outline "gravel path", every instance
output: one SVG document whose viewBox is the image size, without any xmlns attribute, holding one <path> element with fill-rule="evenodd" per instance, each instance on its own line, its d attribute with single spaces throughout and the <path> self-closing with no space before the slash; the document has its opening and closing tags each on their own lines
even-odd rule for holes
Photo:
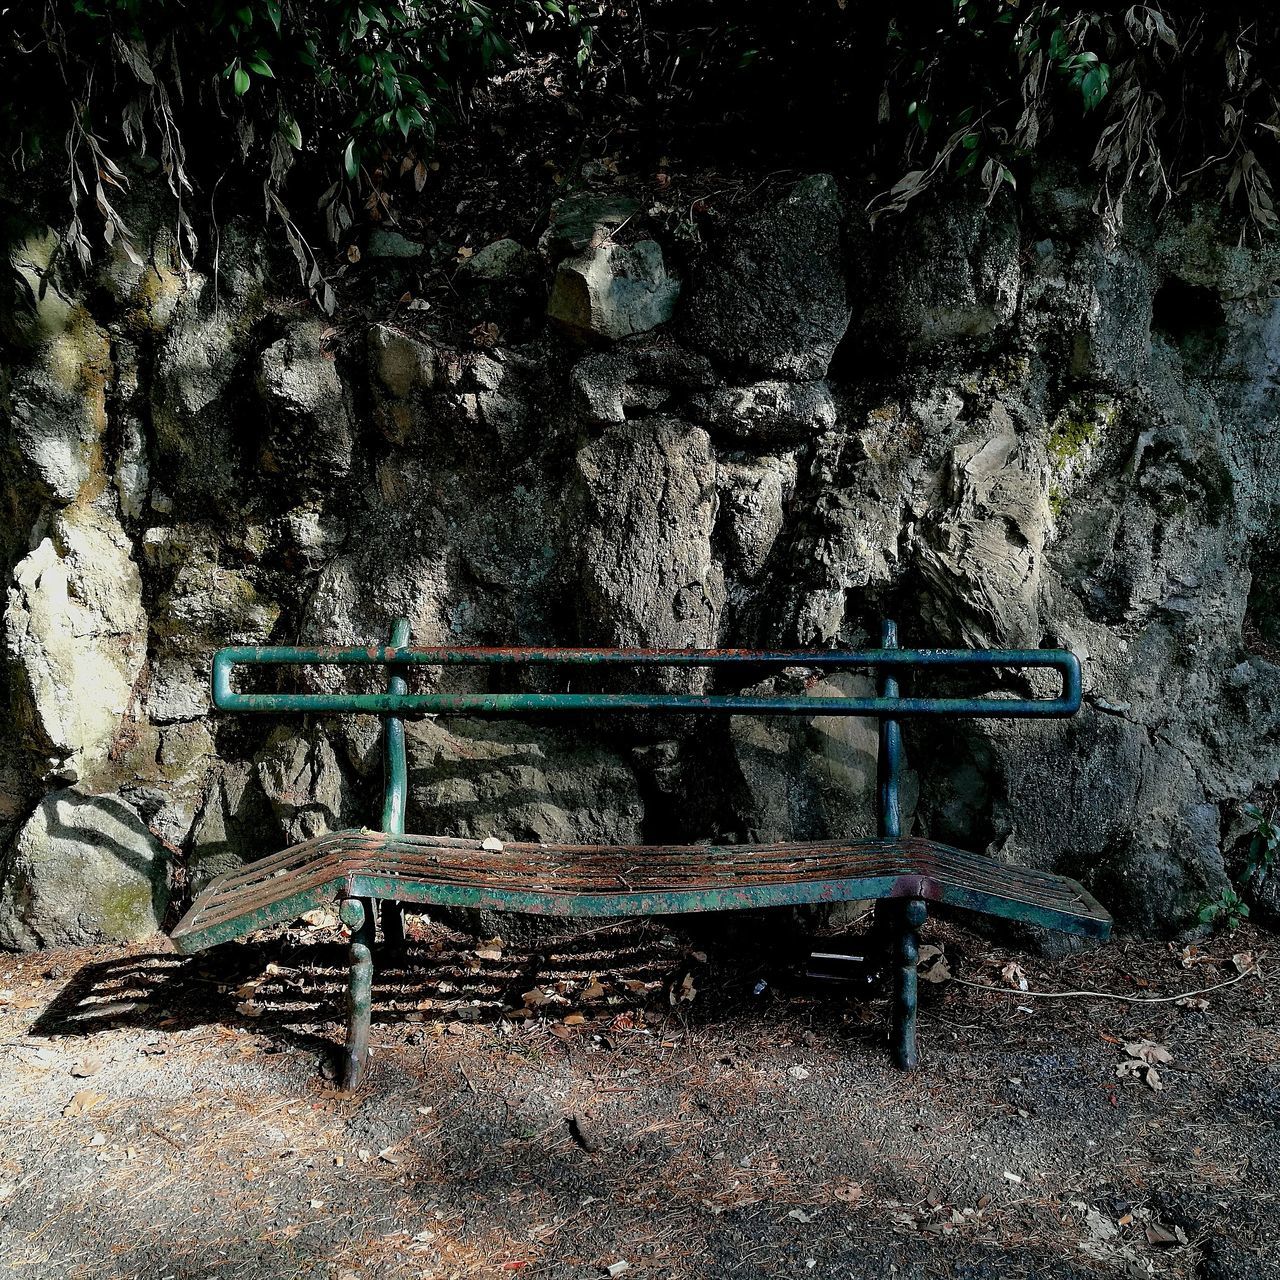
<svg viewBox="0 0 1280 1280">
<path fill-rule="evenodd" d="M 669 934 L 661 923 L 629 924 L 550 942 L 488 945 L 416 920 L 411 963 L 382 971 L 376 989 L 373 1063 L 364 1089 L 349 1097 L 329 1083 L 342 949 L 325 923 L 184 961 L 163 943 L 125 949 L 0 957 L 0 1276 L 7 1280 L 372 1280 L 376 1277 L 858 1277 L 1189 1277 L 1236 1280 L 1278 1276 L 1280 1037 L 1261 933 L 1211 940 L 1198 949 L 1126 942 L 1052 961 L 1009 952 L 950 924 L 931 925 L 927 941 L 942 946 L 953 978 L 923 985 L 923 1069 L 908 1077 L 889 1068 L 883 1046 L 884 1004 L 789 981 L 783 957 L 762 953 L 750 924 L 731 934 Z M 1092 989 L 1146 996 L 1203 988 L 1240 976 L 1247 951 L 1262 970 L 1191 1003 L 1137 1004 L 980 991 L 955 979 L 1008 988 L 1020 963 L 1032 990 Z"/>
</svg>

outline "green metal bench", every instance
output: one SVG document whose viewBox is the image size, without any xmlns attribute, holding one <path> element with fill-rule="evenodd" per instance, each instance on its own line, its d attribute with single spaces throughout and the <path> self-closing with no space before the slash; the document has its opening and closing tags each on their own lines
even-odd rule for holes
<svg viewBox="0 0 1280 1280">
<path fill-rule="evenodd" d="M 381 830 L 343 830 L 312 839 L 217 878 L 198 896 L 171 936 L 179 952 L 192 953 L 295 918 L 308 910 L 331 902 L 350 931 L 347 1041 L 342 1083 L 357 1087 L 367 1058 L 376 923 L 372 904 L 379 902 L 384 943 L 403 944 L 402 903 L 586 917 L 671 914 L 875 899 L 878 929 L 893 945 L 892 1041 L 895 1061 L 905 1069 L 916 1066 L 916 973 L 919 933 L 931 901 L 1098 939 L 1109 937 L 1110 916 L 1081 886 L 1066 877 L 1010 865 L 901 832 L 902 719 L 933 716 L 1066 717 L 1081 706 L 1081 669 L 1075 655 L 1059 650 L 907 650 L 898 648 L 896 626 L 886 622 L 878 650 L 680 650 L 410 647 L 408 620 L 395 623 L 388 645 L 363 648 L 233 647 L 218 651 L 213 668 L 213 704 L 222 711 L 374 713 L 383 717 L 386 784 Z M 488 850 L 477 840 L 405 834 L 407 776 L 404 713 L 499 715 L 624 712 L 871 716 L 879 720 L 878 834 L 872 838 L 772 844 L 599 847 L 508 843 Z M 409 692 L 406 675 L 413 666 L 512 666 L 547 664 L 570 667 L 705 667 L 760 671 L 788 667 L 874 671 L 879 693 L 871 697 L 605 692 Z M 951 670 L 1046 669 L 1058 674 L 1062 687 L 1055 697 L 902 697 L 898 673 L 922 668 Z M 254 693 L 233 688 L 234 667 L 265 664 L 330 664 L 386 667 L 389 675 L 386 693 Z"/>
</svg>

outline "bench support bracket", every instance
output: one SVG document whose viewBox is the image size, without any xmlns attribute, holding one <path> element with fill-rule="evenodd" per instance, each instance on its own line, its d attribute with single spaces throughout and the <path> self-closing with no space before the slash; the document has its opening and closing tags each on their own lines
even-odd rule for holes
<svg viewBox="0 0 1280 1280">
<path fill-rule="evenodd" d="M 891 902 L 877 902 L 875 923 L 882 937 L 891 942 L 889 953 L 893 978 L 892 1005 L 892 1051 L 896 1065 L 903 1070 L 913 1070 L 918 1066 L 917 1011 L 919 932 L 927 916 L 927 903 L 919 897 Z M 897 719 L 881 719 L 878 764 L 877 819 L 879 836 L 899 840 L 902 835 L 900 788 L 903 754 L 901 726 Z M 882 628 L 881 646 L 886 650 L 899 648 L 897 628 L 893 621 L 885 621 Z M 900 691 L 897 679 L 890 674 L 881 678 L 881 696 L 897 699 Z"/>
</svg>

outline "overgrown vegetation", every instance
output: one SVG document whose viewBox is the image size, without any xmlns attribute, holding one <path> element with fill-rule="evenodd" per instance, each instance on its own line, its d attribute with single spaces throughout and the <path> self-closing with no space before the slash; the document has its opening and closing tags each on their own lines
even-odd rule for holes
<svg viewBox="0 0 1280 1280">
<path fill-rule="evenodd" d="M 1194 177 L 1204 174 L 1259 232 L 1276 227 L 1271 178 L 1280 119 L 1275 79 L 1280 23 L 1253 5 L 1130 4 L 1084 9 L 1049 3 L 1027 4 L 1012 0 L 954 0 L 951 24 L 940 28 L 931 46 L 923 29 L 914 40 L 894 25 L 904 83 L 913 93 L 906 112 L 916 121 L 919 137 L 908 140 L 908 152 L 921 162 L 876 203 L 881 210 L 899 209 L 942 176 L 975 173 L 991 196 L 1005 183 L 1014 184 L 1020 159 L 1036 151 L 1055 128 L 1072 126 L 1099 181 L 1098 210 L 1116 224 L 1131 192 L 1159 204 L 1185 189 Z"/>
<path fill-rule="evenodd" d="M 197 251 L 196 205 L 214 222 L 213 200 L 223 179 L 260 183 L 267 217 L 280 225 L 309 285 L 331 311 L 333 296 L 303 224 L 320 223 L 336 245 L 359 216 L 381 217 L 389 175 L 406 175 L 421 190 L 437 131 L 464 120 L 469 93 L 479 78 L 513 53 L 513 38 L 528 42 L 554 30 L 562 40 L 588 40 L 574 8 L 553 0 L 515 0 L 493 7 L 471 0 L 218 0 L 207 6 L 183 0 L 48 0 L 0 8 L 8 28 L 0 58 L 10 88 L 3 115 L 5 154 L 15 169 L 59 172 L 70 207 L 66 244 L 87 264 L 96 238 L 136 256 L 131 229 L 117 209 L 117 192 L 127 185 L 126 158 L 155 160 L 171 194 L 180 252 L 189 260 Z M 286 181 L 299 162 L 306 171 L 299 193 L 309 213 L 298 221 L 286 201 Z"/>
<path fill-rule="evenodd" d="M 1252 827 L 1246 854 L 1246 862 L 1235 887 L 1229 886 L 1223 889 L 1217 898 L 1205 904 L 1198 913 L 1201 923 L 1236 930 L 1250 916 L 1250 909 L 1241 892 L 1250 888 L 1257 879 L 1263 879 L 1273 871 L 1280 858 L 1280 828 L 1274 814 L 1268 816 L 1256 804 L 1245 805 L 1244 816 Z"/>
<path fill-rule="evenodd" d="M 116 195 L 139 157 L 151 157 L 167 185 L 181 251 L 193 257 L 203 230 L 216 225 L 218 197 L 260 186 L 267 217 L 279 225 L 316 297 L 331 308 L 324 241 L 339 247 L 359 219 L 380 219 L 397 184 L 422 189 L 439 138 L 464 125 L 477 88 L 510 67 L 557 68 L 582 120 L 630 113 L 656 145 L 793 165 L 814 155 L 866 185 L 872 215 L 888 215 L 952 182 L 979 184 L 991 197 L 1016 184 L 1048 146 L 1091 167 L 1098 180 L 1098 212 L 1116 225 L 1133 195 L 1160 204 L 1197 185 L 1213 191 L 1258 235 L 1276 227 L 1271 182 L 1280 141 L 1280 21 L 1260 5 L 1179 3 L 1072 6 L 1017 0 L 922 0 L 873 6 L 842 0 L 748 0 L 730 7 L 707 0 L 634 0 L 627 4 L 569 4 L 561 0 L 216 0 L 208 6 L 181 0 L 0 0 L 0 60 L 8 90 L 0 116 L 5 162 L 69 206 L 65 244 L 84 262 L 102 241 L 135 252 Z"/>
</svg>

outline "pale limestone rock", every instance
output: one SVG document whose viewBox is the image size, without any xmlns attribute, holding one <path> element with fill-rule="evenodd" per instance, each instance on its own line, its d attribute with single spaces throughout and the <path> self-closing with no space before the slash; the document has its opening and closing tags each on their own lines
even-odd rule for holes
<svg viewBox="0 0 1280 1280">
<path fill-rule="evenodd" d="M 18 674 L 19 686 L 36 744 L 56 760 L 53 774 L 84 781 L 110 771 L 110 751 L 132 702 L 145 659 L 146 645 L 141 579 L 127 538 L 113 517 L 93 507 L 74 507 L 56 517 L 49 535 L 16 567 L 5 616 L 5 649 Z"/>
</svg>

